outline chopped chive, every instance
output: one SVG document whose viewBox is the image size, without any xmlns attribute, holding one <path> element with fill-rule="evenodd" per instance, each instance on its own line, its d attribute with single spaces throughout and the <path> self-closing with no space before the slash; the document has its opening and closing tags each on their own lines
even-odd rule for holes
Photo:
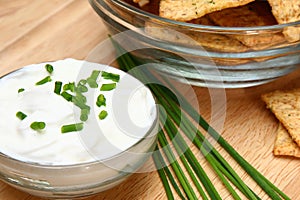
<svg viewBox="0 0 300 200">
<path fill-rule="evenodd" d="M 107 84 L 103 84 L 100 89 L 100 91 L 108 91 L 112 90 L 116 88 L 116 83 L 111 83 Z"/>
<path fill-rule="evenodd" d="M 69 82 L 71 83 L 68 83 L 63 86 L 63 90 L 66 91 L 70 90 L 72 92 L 76 91 L 75 90 L 75 83 L 73 82 Z"/>
<path fill-rule="evenodd" d="M 77 131 L 81 131 L 83 128 L 83 123 L 74 123 L 76 124 L 63 125 L 61 128 L 61 133 L 65 133 Z"/>
<path fill-rule="evenodd" d="M 54 93 L 59 94 L 60 94 L 62 86 L 62 82 L 60 81 L 56 81 L 55 84 Z"/>
<path fill-rule="evenodd" d="M 19 110 L 16 114 L 16 118 L 17 117 L 21 120 L 25 119 L 27 116 L 27 115 L 20 111 Z"/>
<path fill-rule="evenodd" d="M 88 82 L 84 79 L 81 79 L 78 84 L 83 85 L 84 85 Z"/>
<path fill-rule="evenodd" d="M 18 93 L 24 92 L 26 90 L 24 88 L 20 88 L 19 90 L 18 88 Z"/>
<path fill-rule="evenodd" d="M 97 80 L 100 73 L 100 71 L 98 70 L 94 70 L 91 75 L 90 77 L 95 80 Z"/>
<path fill-rule="evenodd" d="M 104 95 L 102 94 L 100 94 L 97 98 L 96 104 L 98 107 L 105 106 L 106 106 L 106 99 Z"/>
<path fill-rule="evenodd" d="M 90 76 L 90 78 L 91 78 L 96 81 L 100 73 L 100 71 L 98 70 L 93 70 Z"/>
<path fill-rule="evenodd" d="M 88 79 L 86 80 L 89 86 L 89 87 L 93 88 L 97 88 L 98 87 L 97 80 L 100 73 L 100 71 L 98 70 L 93 70 L 90 76 L 91 77 L 86 78 Z"/>
<path fill-rule="evenodd" d="M 88 91 L 88 88 L 84 85 L 78 84 L 76 88 L 76 91 L 79 92 L 84 93 Z"/>
<path fill-rule="evenodd" d="M 45 67 L 48 73 L 51 74 L 53 71 L 53 66 L 49 64 L 46 64 Z"/>
<path fill-rule="evenodd" d="M 72 101 L 74 104 L 75 105 L 81 109 L 85 109 L 90 110 L 90 106 L 87 105 L 79 101 L 75 98 L 75 99 L 72 100 Z"/>
<path fill-rule="evenodd" d="M 61 93 L 61 96 L 68 101 L 72 101 L 73 97 L 72 95 L 64 91 L 64 92 Z"/>
<path fill-rule="evenodd" d="M 81 96 L 73 96 L 71 101 L 75 104 L 73 105 L 75 105 L 81 109 L 86 109 L 90 110 L 90 106 L 86 105 L 86 98 Z"/>
<path fill-rule="evenodd" d="M 30 125 L 30 129 L 31 128 L 34 130 L 38 130 L 36 131 L 44 129 L 46 126 L 45 122 L 34 122 Z"/>
<path fill-rule="evenodd" d="M 89 113 L 90 113 L 90 109 L 84 108 L 82 110 L 81 108 L 80 120 L 83 121 L 87 121 Z"/>
<path fill-rule="evenodd" d="M 88 120 L 88 115 L 86 114 L 81 114 L 80 116 L 80 120 L 84 122 Z"/>
<path fill-rule="evenodd" d="M 98 88 L 98 84 L 97 84 L 96 80 L 90 77 L 87 79 L 87 82 L 90 88 Z"/>
<path fill-rule="evenodd" d="M 101 75 L 104 79 L 108 79 L 114 81 L 115 82 L 119 82 L 120 78 L 120 75 L 118 74 L 111 73 L 103 71 L 102 71 Z"/>
<path fill-rule="evenodd" d="M 48 76 L 43 79 L 37 82 L 36 85 L 42 85 L 48 82 L 51 82 L 52 80 L 50 76 Z"/>
<path fill-rule="evenodd" d="M 73 98 L 84 104 L 88 101 L 87 100 L 86 96 L 85 96 L 80 93 L 76 93 L 76 96 L 73 96 Z M 73 102 L 73 99 L 72 100 Z"/>
<path fill-rule="evenodd" d="M 99 113 L 99 115 L 98 116 L 100 120 L 102 120 L 106 118 L 108 114 L 107 111 L 103 110 Z"/>
<path fill-rule="evenodd" d="M 86 115 L 90 114 L 90 109 L 89 109 L 83 108 L 85 109 L 81 109 L 81 114 L 86 114 Z"/>
</svg>

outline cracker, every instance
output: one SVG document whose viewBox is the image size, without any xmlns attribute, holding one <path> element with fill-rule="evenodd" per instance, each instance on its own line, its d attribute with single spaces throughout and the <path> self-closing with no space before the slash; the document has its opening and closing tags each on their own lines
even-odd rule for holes
<svg viewBox="0 0 300 200">
<path fill-rule="evenodd" d="M 300 147 L 293 141 L 288 132 L 283 126 L 282 124 L 279 124 L 277 132 L 276 140 L 275 141 L 273 153 L 274 155 L 289 156 L 300 157 Z"/>
<path fill-rule="evenodd" d="M 295 22 L 300 20 L 300 1 L 298 0 L 268 0 L 268 1 L 272 8 L 272 12 L 278 23 L 282 24 L 291 22 Z"/>
<path fill-rule="evenodd" d="M 298 0 L 268 0 L 268 1 L 272 8 L 272 12 L 274 16 L 279 24 L 283 24 L 293 22 L 300 21 L 300 1 Z M 283 33 L 288 41 L 293 42 L 300 40 L 300 27 L 288 27 L 284 29 Z"/>
<path fill-rule="evenodd" d="M 159 12 L 161 17 L 163 17 L 174 20 L 181 21 L 189 21 L 204 16 L 204 15 L 212 12 L 221 10 L 226 8 L 235 7 L 247 4 L 255 0 L 161 0 L 160 3 L 160 8 Z"/>
<path fill-rule="evenodd" d="M 262 95 L 262 100 L 266 103 L 268 108 L 274 113 L 276 117 L 283 125 L 287 130 L 294 142 L 299 146 L 300 146 L 300 88 L 288 91 L 276 91 Z"/>
<path fill-rule="evenodd" d="M 185 33 L 184 30 L 180 30 L 176 31 L 161 27 L 158 26 L 153 23 L 146 23 L 146 27 L 145 31 L 153 37 L 167 41 L 176 42 L 180 44 L 190 45 L 201 46 L 207 50 L 212 49 L 219 51 L 230 52 L 243 52 L 248 50 L 248 48 L 242 44 L 237 40 L 233 38 L 228 37 L 224 35 L 212 33 L 203 33 L 205 32 L 197 33 L 193 33 L 188 30 Z M 207 17 L 203 17 L 189 22 L 193 23 L 205 25 L 214 25 Z"/>
<path fill-rule="evenodd" d="M 276 20 L 273 16 L 271 12 L 271 8 L 269 6 L 267 2 L 262 2 L 258 1 L 260 2 L 255 2 L 242 6 L 235 8 L 230 8 L 216 12 L 212 13 L 208 15 L 214 23 L 220 26 L 229 27 L 251 27 L 273 25 L 277 24 Z M 275 32 L 273 33 L 268 33 L 257 35 L 256 34 L 250 35 L 244 35 L 240 34 L 237 36 L 232 35 L 234 37 L 245 45 L 252 49 L 257 50 L 264 49 L 277 44 L 283 43 L 285 40 L 284 36 L 279 32 Z"/>
<path fill-rule="evenodd" d="M 233 38 L 220 34 L 212 33 L 206 32 L 208 33 L 191 33 L 191 37 L 201 45 L 210 49 L 212 49 L 223 52 L 244 52 L 248 50 L 248 48 L 237 40 Z M 207 17 L 203 17 L 190 21 L 190 23 L 192 23 L 204 25 L 216 25 Z"/>
</svg>

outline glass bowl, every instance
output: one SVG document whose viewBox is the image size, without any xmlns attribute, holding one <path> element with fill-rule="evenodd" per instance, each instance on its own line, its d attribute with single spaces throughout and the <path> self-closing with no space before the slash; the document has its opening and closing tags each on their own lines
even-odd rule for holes
<svg viewBox="0 0 300 200">
<path fill-rule="evenodd" d="M 300 41 L 296 34 L 294 39 L 287 39 L 283 36 L 283 32 L 287 30 L 300 30 L 300 21 L 286 24 L 246 27 L 229 27 L 210 25 L 204 25 L 170 20 L 159 16 L 152 11 L 158 8 L 149 8 L 148 12 L 134 6 L 123 0 L 89 0 L 91 5 L 101 18 L 111 34 L 123 33 L 118 42 L 128 51 L 142 61 L 152 65 L 153 69 L 167 76 L 192 85 L 208 87 L 225 88 L 240 88 L 258 85 L 269 82 L 291 72 L 300 66 Z M 250 46 L 241 45 L 236 39 L 241 39 Z"/>
<path fill-rule="evenodd" d="M 83 162 L 78 162 L 74 164 L 64 163 L 66 164 L 50 164 L 47 162 L 38 162 L 36 157 L 34 161 L 21 159 L 13 153 L 8 153 L 4 150 L 0 149 L 0 180 L 5 182 L 14 187 L 33 195 L 49 199 L 70 199 L 81 198 L 101 192 L 117 185 L 134 173 L 141 172 L 140 168 L 149 158 L 152 154 L 155 148 L 157 139 L 156 135 L 158 131 L 158 111 L 156 105 L 152 111 L 153 118 L 147 129 L 142 130 L 143 136 L 138 136 L 135 132 L 135 142 L 124 149 L 116 150 L 117 153 L 104 151 L 104 155 L 110 155 L 102 158 L 90 147 L 88 143 L 91 140 L 96 141 L 98 132 L 97 128 L 90 129 L 86 129 L 83 137 L 81 133 L 72 137 L 80 136 L 80 141 L 89 154 L 94 159 L 89 159 Z M 60 67 L 70 65 L 73 67 L 80 65 L 84 68 L 91 67 L 100 67 L 96 69 L 101 70 L 101 66 L 85 61 L 77 61 L 73 59 L 68 59 L 60 61 Z M 37 69 L 38 65 L 46 65 L 43 63 L 26 67 L 3 76 L 0 80 L 4 84 L 7 77 L 21 75 L 28 69 Z M 131 90 L 127 83 L 125 89 L 119 84 L 120 92 L 127 93 Z M 126 83 L 135 78 L 128 76 L 123 76 L 130 79 L 125 80 Z M 1 130 L 2 134 L 10 133 L 11 128 L 7 131 Z M 104 134 L 108 142 L 110 141 L 109 135 Z M 104 141 L 103 143 L 104 147 L 108 147 Z M 35 74 L 37 77 L 37 71 L 33 71 Z M 153 170 L 148 168 L 142 170 Z M 143 84 L 139 82 L 139 87 Z M 122 115 L 119 110 L 118 115 Z M 11 117 L 15 117 L 14 113 Z M 5 135 L 2 137 L 10 137 Z M 5 100 L 1 99 L 0 102 Z M 135 130 L 131 129 L 126 131 Z M 85 135 L 91 132 L 93 133 Z"/>
</svg>

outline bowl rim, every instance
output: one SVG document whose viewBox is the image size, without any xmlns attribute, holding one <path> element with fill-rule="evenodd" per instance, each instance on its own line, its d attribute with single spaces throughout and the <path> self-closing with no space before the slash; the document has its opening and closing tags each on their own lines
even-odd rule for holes
<svg viewBox="0 0 300 200">
<path fill-rule="evenodd" d="M 147 12 L 134 6 L 129 4 L 126 2 L 122 0 L 104 0 L 110 2 L 116 5 L 133 13 L 134 15 L 146 18 L 152 18 L 157 22 L 164 23 L 165 26 L 167 24 L 173 26 L 175 25 L 186 28 L 193 29 L 203 29 L 207 31 L 240 31 L 244 32 L 259 31 L 269 31 L 281 29 L 292 26 L 299 26 L 300 28 L 300 20 L 298 21 L 282 24 L 270 25 L 266 26 L 246 27 L 227 27 L 215 26 L 196 24 L 180 21 L 178 21 L 161 17 L 157 15 Z M 98 10 L 99 8 L 99 1 L 103 1 L 101 0 L 89 0 L 91 4 L 97 6 Z"/>
<path fill-rule="evenodd" d="M 90 161 L 72 164 L 45 164 L 37 162 L 29 161 L 23 161 L 15 158 L 0 151 L 0 159 L 2 158 L 6 159 L 11 160 L 19 164 L 24 164 L 28 166 L 46 168 L 50 169 L 55 169 L 80 167 L 88 165 L 92 165 L 101 164 L 105 162 L 120 156 L 124 153 L 137 146 L 143 141 L 148 138 L 149 134 L 150 136 L 152 135 L 152 131 L 155 130 L 158 125 L 159 121 L 159 111 L 157 106 L 155 106 L 156 110 L 154 119 L 151 125 L 148 130 L 144 135 L 143 137 L 123 151 L 120 152 L 108 158 L 102 159 L 97 159 Z M 27 65 L 20 68 L 11 71 L 0 76 L 0 80 L 3 78 L 21 70 L 23 70 L 27 67 L 33 66 L 31 65 Z M 47 63 L 61 61 L 67 60 L 68 59 L 65 59 L 61 60 L 48 61 L 44 62 L 36 63 L 34 65 L 44 64 Z M 85 60 L 80 60 L 73 59 L 73 60 L 90 63 L 92 62 Z M 145 84 L 130 74 L 127 75 L 129 75 L 136 79 L 142 84 L 146 87 Z M 151 91 L 151 95 L 156 103 L 156 99 L 155 96 L 154 96 Z M 157 137 L 157 132 L 156 134 L 151 137 Z M 122 72 L 127 74 L 127 72 L 123 71 Z M 121 71 L 121 70 L 116 68 L 116 69 Z M 100 63 L 95 63 L 98 64 Z M 112 66 L 107 66 L 110 67 Z"/>
</svg>

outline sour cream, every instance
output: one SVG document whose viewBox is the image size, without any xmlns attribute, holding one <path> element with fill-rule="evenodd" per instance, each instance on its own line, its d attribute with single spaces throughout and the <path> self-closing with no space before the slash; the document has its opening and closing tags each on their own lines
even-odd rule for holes
<svg viewBox="0 0 300 200">
<path fill-rule="evenodd" d="M 107 159 L 124 151 L 138 142 L 144 137 L 148 135 L 154 124 L 157 118 L 157 113 L 155 101 L 149 89 L 136 79 L 129 75 L 115 68 L 104 65 L 70 59 L 53 62 L 47 62 L 55 68 L 51 76 L 52 81 L 41 85 L 34 84 L 50 74 L 45 69 L 45 63 L 30 65 L 7 75 L 0 79 L 0 111 L 1 115 L 0 126 L 0 152 L 21 161 L 55 165 L 67 165 Z M 80 123 L 80 109 L 71 102 L 66 101 L 63 97 L 53 92 L 55 81 L 60 81 L 64 84 L 71 82 L 77 82 L 88 77 L 93 70 L 105 71 L 120 75 L 120 81 L 116 83 L 116 89 L 109 91 L 100 91 L 101 84 L 112 83 L 112 80 L 103 79 L 100 74 L 97 80 L 99 87 L 94 89 L 89 87 L 88 92 L 84 94 L 87 98 L 87 103 L 91 108 L 88 120 L 82 123 L 85 125 L 82 131 L 72 132 L 62 134 L 61 129 L 62 125 Z M 35 121 L 42 121 L 46 123 L 45 130 L 37 131 L 30 128 L 30 124 Z M 98 107 L 95 103 L 99 94 L 103 94 L 106 99 L 106 106 Z M 15 116 L 19 110 L 28 116 L 22 121 Z M 98 116 L 102 110 L 106 110 L 108 114 L 105 119 L 100 120 Z M 24 92 L 18 93 L 19 88 L 25 88 Z"/>
</svg>

